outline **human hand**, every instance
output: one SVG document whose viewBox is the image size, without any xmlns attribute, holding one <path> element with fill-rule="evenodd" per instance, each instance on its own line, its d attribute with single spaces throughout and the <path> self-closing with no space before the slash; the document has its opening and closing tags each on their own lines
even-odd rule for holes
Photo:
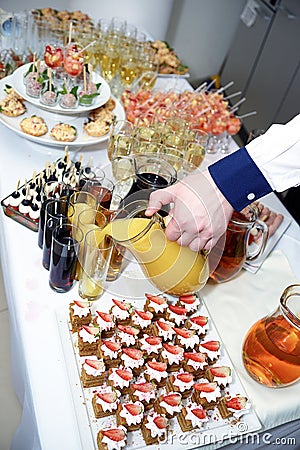
<svg viewBox="0 0 300 450">
<path fill-rule="evenodd" d="M 189 246 L 191 250 L 198 251 L 202 249 L 211 250 L 215 245 L 221 236 L 225 233 L 228 223 L 233 211 L 232 207 L 218 189 L 208 171 L 202 172 L 198 171 L 189 175 L 175 184 L 167 188 L 154 191 L 150 196 L 148 207 L 145 214 L 150 217 L 164 205 L 171 204 L 171 209 L 169 213 L 170 219 L 167 225 L 166 232 L 167 238 L 172 241 L 177 241 L 180 246 Z"/>
</svg>

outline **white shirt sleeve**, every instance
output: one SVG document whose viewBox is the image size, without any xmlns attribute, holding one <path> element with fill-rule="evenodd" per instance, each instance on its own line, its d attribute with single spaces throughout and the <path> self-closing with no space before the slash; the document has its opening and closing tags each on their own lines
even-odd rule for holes
<svg viewBox="0 0 300 450">
<path fill-rule="evenodd" d="M 300 184 L 300 113 L 286 124 L 274 124 L 267 130 L 265 134 L 255 139 L 245 146 L 249 154 L 261 171 L 271 186 L 273 190 L 280 192 Z"/>
</svg>

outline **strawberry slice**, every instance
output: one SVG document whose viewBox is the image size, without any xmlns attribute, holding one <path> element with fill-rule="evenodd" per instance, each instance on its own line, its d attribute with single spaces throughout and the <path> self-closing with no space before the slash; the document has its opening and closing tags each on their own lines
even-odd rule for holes
<svg viewBox="0 0 300 450">
<path fill-rule="evenodd" d="M 167 303 L 166 298 L 162 296 L 158 296 L 149 294 L 146 293 L 145 295 L 148 300 L 153 302 L 159 305 L 161 305 L 165 303 Z"/>
<path fill-rule="evenodd" d="M 150 345 L 156 346 L 157 345 L 161 344 L 162 340 L 162 338 L 161 337 L 149 336 L 145 338 L 145 341 Z"/>
<path fill-rule="evenodd" d="M 184 357 L 188 359 L 192 360 L 196 362 L 204 362 L 206 359 L 205 355 L 203 353 L 197 352 L 184 352 Z"/>
<path fill-rule="evenodd" d="M 116 369 L 116 373 L 123 379 L 127 381 L 128 381 L 132 380 L 133 376 L 131 370 L 123 369 Z"/>
<path fill-rule="evenodd" d="M 205 392 L 214 392 L 217 387 L 217 383 L 215 382 L 206 382 L 202 383 L 195 383 L 193 387 L 194 387 L 195 390 Z"/>
<path fill-rule="evenodd" d="M 115 428 L 110 428 L 112 429 L 105 430 L 101 430 L 102 434 L 109 439 L 116 442 L 119 442 L 125 439 L 126 435 L 125 431 L 123 429 Z"/>
<path fill-rule="evenodd" d="M 113 316 L 110 314 L 99 311 L 96 311 L 96 312 L 100 317 L 103 321 L 108 322 L 112 322 L 113 320 Z"/>
<path fill-rule="evenodd" d="M 187 314 L 187 310 L 184 307 L 176 305 L 169 305 L 169 307 L 170 311 L 177 315 L 185 315 Z"/>
<path fill-rule="evenodd" d="M 195 324 L 202 327 L 206 325 L 208 321 L 208 317 L 204 316 L 195 316 L 190 318 L 190 321 Z"/>
<path fill-rule="evenodd" d="M 141 392 L 146 393 L 152 392 L 155 388 L 154 384 L 153 384 L 150 382 L 144 382 L 142 383 L 132 383 L 131 386 L 133 389 Z"/>
<path fill-rule="evenodd" d="M 141 403 L 135 402 L 137 403 L 128 403 L 123 405 L 123 407 L 127 409 L 130 414 L 134 416 L 141 414 L 143 411 L 143 407 Z"/>
<path fill-rule="evenodd" d="M 183 328 L 174 328 L 174 330 L 176 333 L 178 335 L 186 339 L 190 338 L 196 333 L 194 332 L 196 331 Z"/>
<path fill-rule="evenodd" d="M 88 304 L 90 303 L 82 301 L 78 300 L 74 300 L 74 305 L 75 303 L 78 307 L 82 308 L 86 308 L 90 305 Z"/>
<path fill-rule="evenodd" d="M 194 303 L 197 299 L 197 295 L 195 294 L 188 294 L 184 295 L 181 295 L 178 300 L 184 303 L 189 304 L 189 305 Z"/>
<path fill-rule="evenodd" d="M 217 367 L 212 367 L 209 369 L 212 375 L 216 377 L 223 377 L 225 378 L 231 375 L 231 371 L 230 367 L 226 366 L 219 366 Z"/>
<path fill-rule="evenodd" d="M 162 362 L 154 361 L 148 361 L 148 363 L 147 363 L 149 367 L 156 371 L 162 372 L 166 371 L 167 367 L 167 364 Z"/>
<path fill-rule="evenodd" d="M 203 408 L 199 407 L 192 409 L 191 411 L 197 418 L 202 419 L 206 418 L 206 412 Z"/>
<path fill-rule="evenodd" d="M 159 327 L 164 331 L 171 331 L 173 328 L 171 324 L 160 320 L 159 320 L 156 322 Z"/>
<path fill-rule="evenodd" d="M 166 350 L 168 352 L 172 354 L 177 355 L 181 353 L 182 353 L 182 348 L 178 346 L 170 344 L 164 343 L 163 346 Z"/>
<path fill-rule="evenodd" d="M 110 350 L 114 352 L 120 350 L 121 346 L 122 345 L 118 342 L 106 340 L 102 340 L 102 344 L 103 344 Z"/>
<path fill-rule="evenodd" d="M 124 301 L 120 300 L 112 299 L 113 303 L 117 306 L 122 310 L 124 311 L 128 311 L 131 307 L 131 304 L 129 303 L 127 303 L 123 300 Z"/>
<path fill-rule="evenodd" d="M 167 427 L 168 421 L 166 417 L 160 416 L 158 416 L 154 418 L 153 421 L 158 428 L 161 429 L 165 429 Z"/>
<path fill-rule="evenodd" d="M 149 311 L 145 311 L 135 310 L 135 313 L 143 320 L 152 320 L 153 316 L 153 314 Z"/>
<path fill-rule="evenodd" d="M 141 350 L 131 347 L 130 348 L 124 347 L 126 348 L 122 348 L 122 352 L 124 353 L 131 358 L 135 360 L 138 360 L 142 358 L 143 356 L 143 352 Z"/>
<path fill-rule="evenodd" d="M 106 393 L 102 393 L 98 392 L 97 395 L 100 399 L 107 403 L 114 403 L 118 398 L 116 392 Z"/>
<path fill-rule="evenodd" d="M 183 382 L 184 383 L 191 383 L 189 382 L 193 381 L 193 376 L 192 374 L 187 372 L 182 372 L 184 373 L 178 373 L 177 375 L 177 379 Z"/>
<path fill-rule="evenodd" d="M 201 346 L 210 351 L 218 351 L 220 347 L 220 342 L 218 341 L 209 341 L 201 343 Z"/>
<path fill-rule="evenodd" d="M 241 410 L 244 409 L 247 403 L 247 399 L 246 397 L 239 396 L 226 400 L 226 406 L 229 408 L 237 410 Z"/>
<path fill-rule="evenodd" d="M 90 334 L 96 336 L 99 334 L 99 327 L 92 326 L 82 325 L 82 328 Z"/>
<path fill-rule="evenodd" d="M 181 398 L 182 400 L 181 394 L 177 393 L 170 393 L 172 394 L 168 394 L 164 396 L 163 397 L 163 401 L 169 405 L 173 407 L 178 406 L 181 402 Z"/>
<path fill-rule="evenodd" d="M 126 326 L 122 325 L 118 325 L 118 330 L 119 330 L 127 334 L 134 336 L 138 335 L 140 330 L 139 329 L 128 325 Z"/>
<path fill-rule="evenodd" d="M 86 364 L 93 368 L 97 370 L 101 370 L 99 369 L 103 368 L 103 362 L 102 360 L 98 360 L 86 358 L 85 361 Z"/>
</svg>

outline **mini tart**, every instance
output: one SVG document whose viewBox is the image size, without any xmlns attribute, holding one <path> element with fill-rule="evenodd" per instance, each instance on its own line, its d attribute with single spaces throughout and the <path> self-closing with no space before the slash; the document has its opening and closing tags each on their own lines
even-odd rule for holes
<svg viewBox="0 0 300 450">
<path fill-rule="evenodd" d="M 173 372 L 177 371 L 182 367 L 182 363 L 184 358 L 184 352 L 183 348 L 170 343 L 163 343 L 163 348 L 161 352 L 160 359 L 163 362 L 167 364 L 167 368 L 168 372 Z"/>
<path fill-rule="evenodd" d="M 97 327 L 90 325 L 83 325 L 78 333 L 78 347 L 80 356 L 88 356 L 97 354 L 98 344 L 100 340 L 100 331 L 99 327 Z"/>
<path fill-rule="evenodd" d="M 105 313 L 101 311 L 96 310 L 96 316 L 94 320 L 94 324 L 100 328 L 101 332 L 101 337 L 103 338 L 107 338 L 112 337 L 116 329 L 116 324 L 115 324 L 113 316 L 110 314 Z"/>
<path fill-rule="evenodd" d="M 136 382 L 138 383 L 131 383 L 129 393 L 129 395 L 132 401 L 139 401 L 143 403 L 145 410 L 147 410 L 151 409 L 155 401 L 157 394 L 157 389 L 155 383 L 149 382 L 147 382 L 144 380 L 140 381 Z"/>
<path fill-rule="evenodd" d="M 169 377 L 167 383 L 167 387 L 166 385 L 167 392 L 176 392 L 180 393 L 183 399 L 187 398 L 191 395 L 193 391 L 194 379 L 193 374 L 180 370 L 178 373 L 172 374 Z"/>
<path fill-rule="evenodd" d="M 157 336 L 150 336 L 146 334 L 143 337 L 138 340 L 138 346 L 144 353 L 144 357 L 147 359 L 158 359 L 158 357 L 161 351 L 162 347 L 162 338 Z"/>
<path fill-rule="evenodd" d="M 96 419 L 112 415 L 116 413 L 120 400 L 119 401 L 120 394 L 117 390 L 109 386 L 104 385 L 96 391 L 92 399 L 92 404 Z"/>
<path fill-rule="evenodd" d="M 20 123 L 20 127 L 23 132 L 30 135 L 38 137 L 44 135 L 48 132 L 48 128 L 43 118 L 33 115 L 34 116 L 24 118 Z"/>
<path fill-rule="evenodd" d="M 78 332 L 82 326 L 83 325 L 89 325 L 92 320 L 92 316 L 91 309 L 88 302 L 86 302 L 78 300 L 75 300 L 69 304 L 69 313 L 71 328 L 72 332 Z"/>
<path fill-rule="evenodd" d="M 110 368 L 114 367 L 116 368 L 120 366 L 121 361 L 120 356 L 121 358 L 121 343 L 116 341 L 112 339 L 101 339 L 98 345 L 98 350 L 97 355 L 98 353 L 99 358 L 102 358 L 105 364 L 106 368 Z"/>
<path fill-rule="evenodd" d="M 158 319 L 157 321 L 152 324 L 151 334 L 155 336 L 162 337 L 163 341 L 168 341 L 172 340 L 175 334 L 174 328 L 174 324 L 171 322 L 167 321 L 164 319 Z"/>
<path fill-rule="evenodd" d="M 192 400 L 193 401 L 207 410 L 213 409 L 221 398 L 221 393 L 220 388 L 216 382 L 207 382 L 203 382 L 195 383 L 193 387 L 193 391 Z"/>
<path fill-rule="evenodd" d="M 203 338 L 206 334 L 209 329 L 208 317 L 199 315 L 195 315 L 197 316 L 190 317 L 188 321 L 186 322 L 185 326 L 187 329 L 191 329 L 196 331 L 199 338 Z"/>
<path fill-rule="evenodd" d="M 102 385 L 106 376 L 106 370 L 105 365 L 102 359 L 97 359 L 97 357 L 93 355 L 85 359 L 82 365 L 81 374 L 81 379 L 83 387 L 86 388 L 98 386 Z"/>
<path fill-rule="evenodd" d="M 146 297 L 146 301 L 144 307 L 145 312 L 146 311 L 150 311 L 153 315 L 154 320 L 155 319 L 164 318 L 165 316 L 165 312 L 168 307 L 168 305 L 167 298 L 162 295 L 154 295 L 146 293 L 145 295 Z"/>
<path fill-rule="evenodd" d="M 141 427 L 142 435 L 146 445 L 158 444 L 160 441 L 164 441 L 167 435 L 169 423 L 169 420 L 163 415 L 159 414 L 153 411 L 146 416 L 145 416 Z"/>
<path fill-rule="evenodd" d="M 224 388 L 229 385 L 232 381 L 231 368 L 227 366 L 212 366 L 207 369 L 205 373 L 205 377 L 210 381 L 215 381 L 221 387 L 219 388 Z"/>
<path fill-rule="evenodd" d="M 121 351 L 121 362 L 125 368 L 131 368 L 135 376 L 139 375 L 142 372 L 145 361 L 143 355 L 143 351 L 139 349 L 132 347 L 123 347 Z"/>
<path fill-rule="evenodd" d="M 144 411 L 144 407 L 141 402 L 137 401 L 138 402 L 130 402 L 119 404 L 116 414 L 116 421 L 118 426 L 123 426 L 129 431 L 135 431 L 141 428 L 141 426 L 143 419 Z"/>
<path fill-rule="evenodd" d="M 174 330 L 176 334 L 175 341 L 174 339 L 175 344 L 180 346 L 186 349 L 186 350 L 190 349 L 191 350 L 197 349 L 200 341 L 198 336 L 195 330 L 192 330 L 181 327 L 180 328 L 174 327 Z"/>
<path fill-rule="evenodd" d="M 168 419 L 170 419 L 174 417 L 181 412 L 182 408 L 182 398 L 180 393 L 174 392 L 169 392 L 158 397 L 154 405 L 154 409 L 157 413 L 165 415 Z"/>
<path fill-rule="evenodd" d="M 127 432 L 125 427 L 119 427 L 113 426 L 111 427 L 102 429 L 98 432 L 97 436 L 97 440 L 98 450 L 103 450 L 120 449 L 126 446 L 127 442 Z"/>
<path fill-rule="evenodd" d="M 86 133 L 90 136 L 95 137 L 100 137 L 106 135 L 109 131 L 110 126 L 113 120 L 108 121 L 100 119 L 96 119 L 98 120 L 93 120 L 89 121 L 83 125 L 83 128 Z M 111 113 L 112 118 L 113 118 L 113 114 Z"/>
<path fill-rule="evenodd" d="M 121 324 L 122 325 L 129 325 L 131 321 L 131 317 L 132 305 L 124 300 L 122 300 L 112 299 L 113 305 L 110 310 L 110 315 L 111 313 L 114 317 L 115 321 L 117 325 Z"/>
<path fill-rule="evenodd" d="M 198 347 L 198 350 L 203 353 L 206 354 L 209 365 L 215 363 L 220 356 L 220 342 L 211 340 L 212 341 L 202 341 Z"/>
<path fill-rule="evenodd" d="M 25 113 L 27 109 L 24 103 L 23 99 L 20 98 L 15 95 L 9 94 L 4 99 L 0 101 L 0 112 L 5 115 L 11 117 L 17 117 Z"/>
<path fill-rule="evenodd" d="M 133 327 L 129 325 L 123 325 L 119 324 L 118 327 L 116 335 L 116 340 L 120 342 L 123 345 L 127 346 L 127 347 L 136 345 L 137 340 L 138 336 L 140 332 L 140 331 L 137 327 Z"/>
<path fill-rule="evenodd" d="M 171 305 L 171 303 L 166 311 L 166 319 L 171 322 L 175 323 L 177 327 L 181 325 L 186 321 L 187 317 L 187 311 L 184 307 L 176 305 Z"/>
<path fill-rule="evenodd" d="M 234 417 L 236 419 L 240 419 L 243 415 L 248 413 L 250 411 L 251 405 L 247 398 L 238 394 L 233 396 L 229 395 L 221 399 L 218 405 L 218 409 L 223 419 L 226 419 L 230 417 Z"/>
<path fill-rule="evenodd" d="M 139 328 L 143 332 L 147 333 L 151 330 L 151 326 L 153 317 L 153 314 L 149 311 L 138 310 L 134 310 L 131 314 L 131 322 L 132 326 Z"/>
<path fill-rule="evenodd" d="M 206 412 L 202 407 L 202 406 L 195 403 L 190 402 L 184 407 L 182 409 L 181 413 L 177 416 L 177 420 L 179 424 L 182 431 L 183 432 L 191 431 L 196 428 L 202 428 L 208 421 L 207 417 Z"/>
<path fill-rule="evenodd" d="M 206 374 L 206 370 L 208 365 L 206 357 L 207 356 L 203 354 L 204 353 L 192 351 L 194 352 L 184 352 L 184 357 L 183 368 L 184 370 L 193 374 L 195 378 L 199 378 L 203 376 Z"/>
<path fill-rule="evenodd" d="M 176 305 L 184 307 L 187 311 L 187 315 L 189 316 L 193 314 L 193 313 L 197 311 L 200 305 L 200 301 L 197 295 L 195 294 L 188 294 L 184 295 L 181 295 L 178 300 L 176 304 Z"/>
<path fill-rule="evenodd" d="M 65 142 L 73 142 L 77 137 L 77 131 L 76 127 L 73 126 L 65 123 L 59 123 L 53 127 L 50 132 L 50 136 L 54 138 L 56 141 Z"/>
<path fill-rule="evenodd" d="M 167 365 L 166 363 L 157 361 L 153 359 L 154 360 L 148 361 L 146 362 L 145 367 L 144 376 L 147 382 L 153 382 L 160 388 L 166 386 L 168 375 L 167 369 Z"/>
<path fill-rule="evenodd" d="M 129 392 L 129 390 L 130 384 L 133 379 L 133 373 L 131 369 L 129 368 L 110 368 L 108 372 L 108 377 L 107 384 L 114 387 L 119 390 L 122 395 L 130 393 Z"/>
</svg>

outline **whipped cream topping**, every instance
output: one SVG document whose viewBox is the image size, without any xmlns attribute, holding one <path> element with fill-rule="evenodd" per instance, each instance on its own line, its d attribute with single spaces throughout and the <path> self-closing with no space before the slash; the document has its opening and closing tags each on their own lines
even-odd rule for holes
<svg viewBox="0 0 300 450">
<path fill-rule="evenodd" d="M 130 314 L 128 310 L 123 310 L 116 305 L 114 305 L 111 310 L 111 311 L 115 318 L 119 319 L 120 320 L 124 320 L 128 318 L 129 318 Z"/>
<path fill-rule="evenodd" d="M 140 367 L 144 365 L 144 358 L 137 359 L 137 360 L 132 358 L 124 353 L 121 355 L 121 359 L 124 363 L 124 367 L 129 368 L 136 368 Z"/>
<path fill-rule="evenodd" d="M 160 417 L 160 415 L 154 412 L 147 416 L 147 420 L 145 424 L 145 426 L 150 432 L 152 438 L 158 437 L 162 437 L 166 433 L 166 429 L 157 427 L 157 426 L 154 421 L 157 417 Z"/>
<path fill-rule="evenodd" d="M 162 372 L 153 369 L 147 365 L 146 364 L 146 368 L 145 373 L 149 376 L 151 380 L 153 379 L 159 382 L 163 379 L 168 377 L 168 375 L 167 371 L 160 371 Z"/>
<path fill-rule="evenodd" d="M 195 361 L 189 358 L 187 362 L 187 365 L 191 366 L 194 370 L 202 369 L 209 364 L 204 360 L 203 362 L 197 361 Z"/>
<path fill-rule="evenodd" d="M 108 322 L 104 320 L 97 314 L 96 321 L 98 326 L 99 326 L 101 330 L 107 331 L 113 329 L 115 326 L 115 324 L 113 320 Z"/>
<path fill-rule="evenodd" d="M 181 412 L 182 408 L 182 404 L 180 403 L 179 405 L 173 406 L 170 405 L 163 400 L 160 402 L 160 406 L 165 409 L 168 414 L 173 415 L 173 414 Z"/>
<path fill-rule="evenodd" d="M 179 364 L 184 358 L 184 354 L 183 356 L 184 350 L 185 349 L 180 348 L 180 353 L 176 354 L 173 354 L 165 349 L 161 352 L 162 357 L 167 360 L 170 365 L 175 364 Z"/>
<path fill-rule="evenodd" d="M 134 394 L 139 400 L 140 401 L 144 401 L 148 403 L 149 402 L 156 397 L 156 392 L 154 388 L 152 391 L 148 392 L 141 391 L 137 389 L 134 390 Z"/>
<path fill-rule="evenodd" d="M 150 345 L 146 340 L 149 336 L 145 334 L 143 338 L 140 339 L 140 346 L 141 350 L 142 350 L 148 353 L 148 354 L 153 353 L 154 353 L 158 354 L 162 347 L 162 343 L 160 342 L 159 344 L 155 345 Z"/>
<path fill-rule="evenodd" d="M 100 347 L 103 354 L 103 356 L 108 357 L 111 359 L 117 359 L 118 357 L 118 351 L 113 351 L 106 346 L 104 342 Z"/>
<path fill-rule="evenodd" d="M 130 385 L 130 380 L 122 379 L 124 378 L 120 377 L 116 371 L 119 369 L 115 368 L 112 368 L 112 372 L 109 376 L 108 379 L 114 383 L 114 386 L 122 388 L 127 387 Z"/>
<path fill-rule="evenodd" d="M 124 447 L 126 446 L 126 428 L 122 426 L 118 427 L 114 427 L 120 429 L 121 429 L 125 432 L 123 440 L 117 442 L 111 439 L 108 438 L 110 437 L 104 436 L 102 438 L 102 443 L 107 445 L 107 450 L 119 450 Z"/>
<path fill-rule="evenodd" d="M 83 342 L 89 342 L 90 344 L 96 342 L 99 338 L 99 336 L 96 336 L 92 334 L 87 332 L 84 328 L 81 328 L 80 332 L 79 330 L 79 336 L 82 338 Z"/>
<path fill-rule="evenodd" d="M 110 403 L 105 401 L 101 398 L 98 396 L 97 395 L 96 402 L 98 404 L 99 404 L 104 412 L 111 412 L 116 411 L 118 406 L 120 402 L 121 401 L 117 398 L 114 402 Z"/>
<path fill-rule="evenodd" d="M 30 205 L 23 205 L 22 201 L 19 205 L 19 212 L 22 214 L 28 214 L 30 210 Z"/>
<path fill-rule="evenodd" d="M 14 207 L 18 207 L 22 200 L 22 196 L 20 195 L 19 197 L 15 198 L 12 196 L 10 196 L 6 204 L 11 206 Z"/>
<path fill-rule="evenodd" d="M 194 349 L 195 346 L 199 344 L 200 340 L 199 341 L 199 337 L 195 332 L 195 334 L 188 338 L 186 338 L 180 335 L 177 335 L 177 338 L 181 345 L 185 346 L 185 348 L 189 348 Z"/>
<path fill-rule="evenodd" d="M 139 407 L 141 412 L 139 413 L 141 414 L 134 415 L 130 414 L 130 413 L 123 403 L 120 413 L 120 416 L 125 419 L 125 420 L 128 425 L 128 426 L 140 424 L 141 423 L 143 419 L 144 407 L 142 403 L 138 401 L 137 402 L 133 402 L 134 405 Z"/>
<path fill-rule="evenodd" d="M 175 332 L 173 329 L 173 325 L 171 322 L 161 319 L 161 321 L 166 323 L 170 325 L 171 325 L 172 328 L 169 330 L 163 330 L 160 326 L 158 321 L 156 324 L 156 325 L 158 329 L 158 335 L 162 337 L 163 337 L 164 340 L 171 340 Z"/>
<path fill-rule="evenodd" d="M 126 346 L 130 346 L 135 344 L 136 342 L 136 337 L 137 336 L 126 333 L 122 331 L 118 331 L 118 336 L 120 339 L 122 343 L 126 344 Z"/>
<path fill-rule="evenodd" d="M 169 310 L 169 316 L 170 320 L 174 320 L 177 326 L 181 324 L 185 321 L 187 317 L 186 314 L 175 314 L 173 311 Z"/>
<path fill-rule="evenodd" d="M 196 298 L 194 302 L 190 304 L 191 303 L 185 303 L 184 300 L 180 300 L 181 304 L 188 312 L 192 312 L 197 310 L 199 305 L 200 305 L 200 301 L 199 298 Z"/>
<path fill-rule="evenodd" d="M 203 326 L 199 325 L 194 322 L 190 321 L 190 329 L 198 331 L 198 334 L 206 334 L 209 329 L 209 324 L 207 323 Z"/>
<path fill-rule="evenodd" d="M 79 317 L 85 317 L 90 313 L 90 309 L 88 305 L 84 307 L 82 307 L 74 303 L 71 307 L 73 311 L 73 314 Z"/>
<path fill-rule="evenodd" d="M 226 385 L 231 383 L 232 381 L 232 377 L 231 375 L 227 375 L 229 376 L 221 377 L 213 376 L 213 381 L 218 382 L 216 383 L 220 386 L 226 386 Z"/>
<path fill-rule="evenodd" d="M 168 308 L 168 306 L 167 302 L 160 304 L 158 304 L 150 300 L 148 306 L 148 308 L 154 308 L 152 309 L 156 312 L 154 313 L 164 312 L 164 310 Z"/>
<path fill-rule="evenodd" d="M 138 326 L 142 328 L 143 329 L 147 327 L 151 324 L 151 319 L 147 320 L 143 319 L 137 314 L 135 313 L 132 318 L 133 323 Z"/>
<path fill-rule="evenodd" d="M 220 353 L 220 349 L 216 350 L 217 351 L 212 351 L 207 349 L 200 344 L 199 349 L 199 351 L 207 355 L 207 356 L 210 360 L 214 360 L 214 359 L 219 357 L 221 352 Z"/>
<path fill-rule="evenodd" d="M 35 210 L 34 210 L 31 208 L 30 207 L 29 213 L 29 217 L 33 220 L 37 220 L 40 216 L 40 211 L 39 209 Z"/>
<path fill-rule="evenodd" d="M 105 366 L 103 361 L 98 359 L 93 355 L 92 354 L 89 358 L 85 358 L 88 359 L 92 359 L 96 361 L 100 362 L 100 368 L 98 369 L 96 369 L 85 362 L 87 361 L 85 360 L 83 367 L 85 371 L 88 375 L 96 377 L 102 375 L 105 371 Z"/>
<path fill-rule="evenodd" d="M 251 408 L 251 403 L 247 400 L 245 407 L 240 410 L 239 410 L 232 408 L 227 407 L 229 411 L 233 413 L 233 416 L 237 419 L 238 419 L 244 415 L 249 413 Z M 238 395 L 237 397 L 239 397 Z"/>
<path fill-rule="evenodd" d="M 174 376 L 174 378 L 173 385 L 179 388 L 180 392 L 183 392 L 192 388 L 194 384 L 194 380 L 193 379 L 189 382 L 183 382 L 182 380 L 178 379 L 177 375 Z M 179 373 L 184 373 L 184 371 L 180 371 Z"/>
<path fill-rule="evenodd" d="M 186 406 L 186 410 L 187 414 L 186 415 L 185 420 L 188 420 L 192 422 L 192 425 L 195 429 L 195 427 L 199 427 L 199 428 L 204 424 L 208 422 L 208 418 L 206 416 L 202 418 L 197 417 L 193 412 L 193 410 L 200 409 L 201 409 L 201 407 L 195 403 L 191 403 Z"/>
<path fill-rule="evenodd" d="M 219 386 L 217 386 L 215 390 L 212 392 L 197 391 L 199 392 L 200 398 L 205 398 L 208 403 L 216 400 L 221 397 L 221 394 Z"/>
</svg>

